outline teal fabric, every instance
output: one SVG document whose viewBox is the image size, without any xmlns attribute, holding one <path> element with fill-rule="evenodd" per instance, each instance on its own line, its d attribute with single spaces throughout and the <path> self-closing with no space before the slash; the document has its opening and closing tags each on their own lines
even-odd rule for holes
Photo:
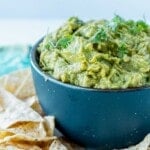
<svg viewBox="0 0 150 150">
<path fill-rule="evenodd" d="M 30 66 L 29 56 L 29 52 L 31 48 L 30 46 L 24 45 L 15 45 L 13 46 L 1 46 L 0 49 L 0 75 L 3 75 L 19 69 L 26 68 Z"/>
</svg>

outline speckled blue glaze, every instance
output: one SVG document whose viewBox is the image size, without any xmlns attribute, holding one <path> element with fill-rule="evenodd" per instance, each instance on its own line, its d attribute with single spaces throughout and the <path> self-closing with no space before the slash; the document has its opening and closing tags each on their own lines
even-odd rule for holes
<svg viewBox="0 0 150 150">
<path fill-rule="evenodd" d="M 67 137 L 76 142 L 84 146 L 89 147 L 94 147 L 97 149 L 107 150 L 115 148 L 120 148 L 127 147 L 131 145 L 136 144 L 143 139 L 146 134 L 150 132 L 150 87 L 145 87 L 122 90 L 105 90 L 85 88 L 75 86 L 63 83 L 52 78 L 42 72 L 38 65 L 38 56 L 36 52 L 37 47 L 42 40 L 40 40 L 32 49 L 30 57 L 32 69 L 33 78 L 36 89 L 37 94 L 44 111 L 48 115 L 54 115 L 56 118 L 56 127 Z"/>
</svg>

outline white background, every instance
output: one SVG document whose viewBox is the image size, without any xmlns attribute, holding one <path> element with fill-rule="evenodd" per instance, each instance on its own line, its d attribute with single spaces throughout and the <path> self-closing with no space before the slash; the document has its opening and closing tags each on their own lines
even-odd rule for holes
<svg viewBox="0 0 150 150">
<path fill-rule="evenodd" d="M 149 20 L 150 18 L 150 1 L 148 0 L 0 0 L 0 18 L 29 18 L 56 19 L 60 19 L 64 18 L 65 19 L 69 17 L 69 16 L 76 15 L 80 16 L 82 18 L 91 18 L 112 17 L 114 13 L 116 13 L 129 18 L 141 18 L 144 14 Z"/>
<path fill-rule="evenodd" d="M 125 18 L 136 19 L 143 19 L 144 16 L 148 22 L 150 19 L 150 0 L 0 0 L 0 45 L 20 43 L 33 43 L 49 31 L 49 32 L 55 29 L 66 19 L 71 16 L 79 16 L 80 18 L 85 20 L 90 19 L 106 18 L 108 19 L 112 18 L 114 14 L 118 14 Z"/>
</svg>

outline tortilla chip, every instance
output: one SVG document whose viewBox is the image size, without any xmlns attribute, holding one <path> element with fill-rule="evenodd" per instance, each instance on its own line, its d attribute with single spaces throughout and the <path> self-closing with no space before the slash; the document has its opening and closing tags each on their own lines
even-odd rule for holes
<svg viewBox="0 0 150 150">
<path fill-rule="evenodd" d="M 23 148 L 18 148 L 15 146 L 3 145 L 4 146 L 0 146 L 0 150 L 41 150 L 43 149 L 33 147 L 31 148 L 28 147 L 27 149 L 27 147 Z"/>
<path fill-rule="evenodd" d="M 35 145 L 22 144 L 16 143 L 12 143 L 10 144 L 6 144 L 0 145 L 0 150 L 43 150 L 43 149 Z"/>
<path fill-rule="evenodd" d="M 86 149 L 79 146 L 78 145 L 71 142 L 63 138 L 59 138 L 55 140 L 54 140 L 51 145 L 49 149 L 50 150 L 84 150 Z"/>
<path fill-rule="evenodd" d="M 26 69 L 25 69 L 13 72 L 7 75 L 2 76 L 0 79 L 0 85 L 4 87 L 6 90 L 10 92 L 17 97 L 21 99 L 25 99 L 27 98 L 35 95 L 35 89 L 33 83 L 31 72 L 30 68 Z"/>
<path fill-rule="evenodd" d="M 47 132 L 47 136 L 53 136 L 54 134 L 55 125 L 55 121 L 54 118 L 55 120 L 54 116 L 45 116 L 44 119 L 45 123 L 44 121 L 45 125 L 45 128 Z"/>
<path fill-rule="evenodd" d="M 15 146 L 4 145 L 0 145 L 0 150 L 26 150 L 24 149 L 18 148 Z"/>
<path fill-rule="evenodd" d="M 27 136 L 34 137 L 32 138 L 37 138 L 37 137 L 39 138 L 52 137 L 53 135 L 54 130 L 55 126 L 54 121 L 54 117 L 52 116 L 47 116 L 45 117 L 44 117 L 43 121 L 39 122 L 27 121 L 29 122 L 18 122 L 15 124 L 14 124 L 8 128 L 7 127 L 7 131 L 17 134 L 23 134 Z"/>
<path fill-rule="evenodd" d="M 41 122 L 43 119 L 39 114 L 22 102 L 15 97 L 10 93 L 6 91 L 1 87 L 0 88 L 0 103 L 2 110 L 1 108 L 0 115 L 0 127 L 1 129 L 5 129 L 19 121 L 26 121 Z"/>
<path fill-rule="evenodd" d="M 36 138 L 30 137 L 23 134 L 15 134 L 11 136 L 6 136 L 4 139 L 0 140 L 0 145 L 17 145 L 17 143 L 20 144 L 35 145 L 40 147 L 41 148 L 48 148 L 52 142 L 56 139 L 56 137 L 52 137 L 38 138 L 38 137 Z"/>
<path fill-rule="evenodd" d="M 65 146 L 58 140 L 54 140 L 50 146 L 49 150 L 70 150 Z"/>
<path fill-rule="evenodd" d="M 42 116 L 44 116 L 44 113 L 38 100 L 36 96 L 31 96 L 33 97 L 30 97 L 24 100 L 23 102 L 24 102 L 35 111 L 37 112 Z"/>
<path fill-rule="evenodd" d="M 5 137 L 14 135 L 14 133 L 4 130 L 0 130 L 0 140 L 3 140 Z"/>
<path fill-rule="evenodd" d="M 9 131 L 16 134 L 23 134 L 27 136 L 33 137 L 34 138 L 38 138 L 36 137 L 41 138 L 43 138 L 47 136 L 47 133 L 45 129 L 44 124 L 43 122 L 34 122 L 28 121 L 30 122 L 17 122 L 17 123 L 12 125 L 12 126 L 7 129 L 7 131 Z"/>
<path fill-rule="evenodd" d="M 26 146 L 26 149 L 33 149 L 33 146 L 35 150 L 35 148 L 48 150 L 50 145 L 54 139 L 55 141 L 56 139 L 56 137 L 52 136 L 47 136 L 46 132 L 43 134 L 39 133 L 39 132 L 44 130 L 44 129 L 40 129 L 37 124 L 35 125 L 29 125 L 33 123 L 32 122 L 28 123 L 25 123 L 25 126 L 23 122 L 18 125 L 18 123 L 9 128 L 5 130 L 0 130 L 0 147 L 14 146 L 14 145 L 18 148 L 25 148 Z M 44 128 L 44 126 L 42 127 Z"/>
</svg>

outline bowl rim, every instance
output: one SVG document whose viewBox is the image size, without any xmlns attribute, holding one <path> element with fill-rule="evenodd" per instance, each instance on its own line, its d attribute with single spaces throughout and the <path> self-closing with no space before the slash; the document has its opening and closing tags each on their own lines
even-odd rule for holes
<svg viewBox="0 0 150 150">
<path fill-rule="evenodd" d="M 39 67 L 36 57 L 36 52 L 39 45 L 44 39 L 46 36 L 46 35 L 44 36 L 37 41 L 32 47 L 30 51 L 30 55 L 29 57 L 31 66 L 36 70 L 36 72 L 45 79 L 45 81 L 50 80 L 52 82 L 60 85 L 63 86 L 73 89 L 82 90 L 88 91 L 103 92 L 129 92 L 136 91 L 145 90 L 147 90 L 145 89 L 150 90 L 150 86 L 145 86 L 137 87 L 121 89 L 106 89 L 96 88 L 84 87 L 71 84 L 62 82 L 63 81 L 58 80 L 43 72 L 41 68 Z"/>
</svg>

